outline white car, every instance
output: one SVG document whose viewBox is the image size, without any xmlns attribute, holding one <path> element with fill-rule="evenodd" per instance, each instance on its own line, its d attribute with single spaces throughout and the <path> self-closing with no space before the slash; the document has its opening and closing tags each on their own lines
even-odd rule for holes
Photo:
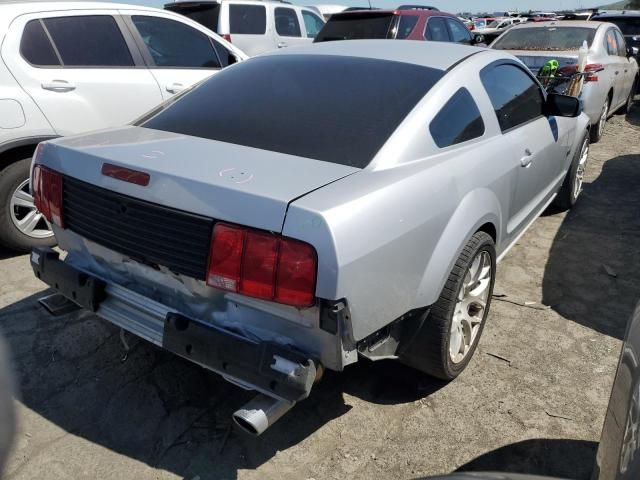
<svg viewBox="0 0 640 480">
<path fill-rule="evenodd" d="M 289 46 L 310 44 L 324 25 L 324 21 L 315 9 L 293 5 L 287 2 L 255 0 L 205 0 L 203 1 L 180 1 L 166 4 L 164 8 L 173 12 L 179 13 L 203 24 L 237 46 L 250 56 Z"/>
<path fill-rule="evenodd" d="M 36 146 L 42 140 L 127 124 L 170 97 L 232 63 L 247 58 L 244 53 L 195 21 L 164 10 L 109 3 L 72 2 L 0 3 L 0 244 L 18 251 L 55 243 L 48 223 L 35 208 L 29 190 L 29 165 Z"/>
</svg>

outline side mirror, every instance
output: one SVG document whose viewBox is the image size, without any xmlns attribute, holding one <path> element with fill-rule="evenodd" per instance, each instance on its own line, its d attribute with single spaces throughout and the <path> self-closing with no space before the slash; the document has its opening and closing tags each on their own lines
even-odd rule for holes
<svg viewBox="0 0 640 480">
<path fill-rule="evenodd" d="M 575 117 L 579 116 L 582 112 L 582 106 L 581 102 L 578 98 L 566 95 L 554 94 L 548 94 L 544 107 L 544 113 L 546 116 Z"/>
<path fill-rule="evenodd" d="M 634 57 L 638 57 L 640 53 L 640 49 L 638 47 L 628 46 L 627 47 L 627 57 L 629 58 Z"/>
</svg>

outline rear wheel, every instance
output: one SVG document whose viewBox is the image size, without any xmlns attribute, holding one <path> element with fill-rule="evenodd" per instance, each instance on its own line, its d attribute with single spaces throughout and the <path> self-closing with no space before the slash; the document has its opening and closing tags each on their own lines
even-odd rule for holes
<svg viewBox="0 0 640 480">
<path fill-rule="evenodd" d="M 0 172 L 0 244 L 16 251 L 28 251 L 35 246 L 51 246 L 55 244 L 55 238 L 47 221 L 35 207 L 29 188 L 29 176 L 31 159 L 27 158 L 10 165 Z"/>
<path fill-rule="evenodd" d="M 589 150 L 589 135 L 585 132 L 580 148 L 576 151 L 571 165 L 560 190 L 554 201 L 555 206 L 563 210 L 571 209 L 575 204 L 582 190 L 584 176 L 588 160 Z"/>
<path fill-rule="evenodd" d="M 628 113 L 631 109 L 632 108 L 634 103 L 636 90 L 638 85 L 638 78 L 636 78 L 633 84 L 626 102 L 624 106 L 621 110 L 622 113 Z"/>
<path fill-rule="evenodd" d="M 591 127 L 590 132 L 590 139 L 591 143 L 597 143 L 601 138 L 603 134 L 608 116 L 610 104 L 609 105 L 610 100 L 607 97 L 603 106 L 598 122 Z"/>
<path fill-rule="evenodd" d="M 458 376 L 467 366 L 478 344 L 490 306 L 495 277 L 496 258 L 494 240 L 485 232 L 476 232 L 464 248 L 450 274 L 439 298 L 432 308 L 420 330 L 400 358 L 403 363 L 438 378 L 450 380 Z"/>
</svg>

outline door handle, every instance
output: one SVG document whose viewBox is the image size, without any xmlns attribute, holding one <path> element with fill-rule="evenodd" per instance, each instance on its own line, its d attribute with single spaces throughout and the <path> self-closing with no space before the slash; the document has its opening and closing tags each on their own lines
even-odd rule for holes
<svg viewBox="0 0 640 480">
<path fill-rule="evenodd" d="M 527 168 L 529 168 L 533 161 L 533 156 L 532 152 L 528 149 L 526 149 L 524 153 L 525 153 L 525 157 L 524 155 L 520 160 L 520 163 L 522 167 Z"/>
<path fill-rule="evenodd" d="M 51 80 L 53 81 L 42 83 L 41 85 L 42 89 L 63 93 L 75 90 L 76 88 L 75 84 L 64 80 Z"/>
<path fill-rule="evenodd" d="M 185 88 L 183 84 L 179 83 L 174 83 L 165 87 L 167 92 L 172 93 L 178 93 L 183 90 Z"/>
<path fill-rule="evenodd" d="M 282 48 L 287 47 L 287 43 L 285 42 L 279 42 L 277 45 L 278 48 Z"/>
</svg>

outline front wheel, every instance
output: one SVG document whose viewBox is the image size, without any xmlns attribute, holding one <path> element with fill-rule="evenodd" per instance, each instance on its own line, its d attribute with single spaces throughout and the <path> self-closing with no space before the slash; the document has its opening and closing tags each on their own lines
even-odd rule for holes
<svg viewBox="0 0 640 480">
<path fill-rule="evenodd" d="M 24 252 L 28 251 L 35 246 L 43 247 L 55 245 L 55 238 L 50 226 L 44 217 L 35 207 L 29 188 L 29 176 L 31 159 L 27 158 L 10 165 L 0 172 L 0 244 L 13 250 Z"/>
<path fill-rule="evenodd" d="M 495 245 L 493 239 L 485 232 L 476 232 L 464 248 L 457 260 L 437 301 L 432 307 L 420 330 L 399 358 L 402 362 L 432 376 L 446 380 L 451 380 L 458 376 L 467 366 L 478 344 L 489 310 L 495 278 L 496 260 Z"/>
</svg>

